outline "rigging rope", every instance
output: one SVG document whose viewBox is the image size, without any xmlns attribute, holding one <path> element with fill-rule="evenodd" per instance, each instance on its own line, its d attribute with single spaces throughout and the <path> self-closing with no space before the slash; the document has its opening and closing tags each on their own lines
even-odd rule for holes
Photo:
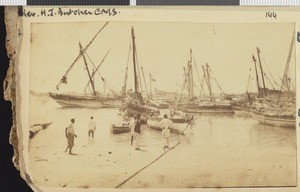
<svg viewBox="0 0 300 192">
<path fill-rule="evenodd" d="M 272 79 L 276 85 L 279 85 L 275 79 L 272 73 L 272 72 L 267 64 L 267 63 L 261 55 L 261 57 L 267 69 L 270 74 Z M 277 76 L 280 80 L 280 77 L 276 71 L 273 72 L 277 75 Z"/>
<path fill-rule="evenodd" d="M 273 88 L 274 90 L 275 88 L 273 84 L 265 72 L 264 71 L 264 75 Z"/>
<path fill-rule="evenodd" d="M 202 95 L 204 95 L 204 93 L 203 82 L 201 80 L 198 69 L 196 62 L 194 57 L 193 56 L 194 65 L 196 69 L 197 74 L 200 85 L 199 90 L 200 90 L 199 93 L 200 91 L 200 95 L 201 97 L 201 92 L 202 90 Z"/>
<path fill-rule="evenodd" d="M 251 82 L 251 78 L 252 64 L 250 67 L 248 78 L 247 86 L 246 89 L 246 93 L 249 89 L 250 83 Z"/>
<path fill-rule="evenodd" d="M 212 75 L 212 76 L 215 81 L 217 85 L 224 95 L 226 95 L 221 87 L 215 77 L 211 70 L 210 66 L 209 69 L 209 70 Z"/>
<path fill-rule="evenodd" d="M 143 92 L 142 83 L 142 81 L 140 73 L 140 69 L 138 56 L 137 51 L 138 50 L 137 43 L 135 44 L 136 50 L 135 55 L 136 59 L 136 63 L 138 71 L 139 85 L 140 83 L 141 94 Z M 137 42 L 136 38 L 135 41 L 136 42 Z"/>
<path fill-rule="evenodd" d="M 101 79 L 106 87 L 115 95 L 117 95 L 114 90 L 111 89 L 108 85 L 106 81 L 98 70 L 94 71 L 98 73 L 98 74 L 101 78 Z M 90 62 L 91 62 L 95 69 L 98 69 L 103 62 L 101 62 L 99 66 L 97 68 L 87 53 L 86 51 L 86 54 Z M 103 61 L 105 60 L 101 60 Z"/>
<path fill-rule="evenodd" d="M 96 38 L 98 35 L 105 27 L 109 22 L 109 21 L 105 23 L 92 39 L 86 46 L 86 47 L 81 50 L 79 54 L 72 63 L 70 67 L 69 67 L 65 73 L 62 78 L 56 86 L 56 87 L 58 90 L 61 83 L 66 83 L 67 81 L 67 76 L 68 74 L 75 64 L 83 55 L 87 50 L 92 43 Z"/>
</svg>

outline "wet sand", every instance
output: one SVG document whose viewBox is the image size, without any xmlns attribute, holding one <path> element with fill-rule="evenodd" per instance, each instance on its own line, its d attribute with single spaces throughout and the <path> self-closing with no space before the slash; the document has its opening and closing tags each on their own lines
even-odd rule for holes
<svg viewBox="0 0 300 192">
<path fill-rule="evenodd" d="M 30 173 L 33 183 L 41 187 L 92 188 L 114 188 L 118 186 L 122 188 L 183 188 L 206 187 L 239 187 L 266 186 L 296 186 L 296 130 L 276 127 L 263 126 L 248 116 L 238 115 L 231 117 L 197 117 L 196 124 L 192 129 L 187 129 L 186 135 L 178 135 L 172 134 L 171 141 L 171 147 L 179 142 L 181 143 L 158 160 L 137 174 L 121 186 L 119 185 L 153 161 L 165 152 L 162 148 L 161 132 L 150 129 L 146 126 L 142 126 L 141 151 L 136 151 L 130 144 L 130 133 L 115 135 L 111 134 L 109 129 L 110 125 L 121 120 L 117 109 L 90 110 L 86 109 L 53 109 L 52 106 L 48 108 L 44 107 L 44 113 L 38 113 L 31 115 L 31 124 L 43 122 L 54 122 L 47 129 L 39 132 L 30 142 L 29 157 Z M 64 134 L 64 130 L 71 118 L 76 118 L 75 131 L 78 136 L 75 140 L 74 152 L 78 155 L 70 155 L 64 152 L 67 142 Z M 94 141 L 88 139 L 87 125 L 90 115 L 94 115 L 97 126 Z"/>
<path fill-rule="evenodd" d="M 165 152 L 161 147 L 161 143 L 156 143 L 154 146 L 142 144 L 141 151 L 134 150 L 129 141 L 130 135 L 127 134 L 129 140 L 121 145 L 104 146 L 95 137 L 94 142 L 89 142 L 87 138 L 78 138 L 75 142 L 74 152 L 78 155 L 70 155 L 64 152 L 64 148 L 49 147 L 45 150 L 45 146 L 49 144 L 47 140 L 40 140 L 41 147 L 35 147 L 31 160 L 33 177 L 33 182 L 43 186 L 51 186 L 89 188 L 114 188 L 118 186 L 121 188 L 161 188 L 218 187 L 255 186 L 292 186 L 296 184 L 296 173 L 295 150 L 288 146 L 280 149 L 276 146 L 269 148 L 247 148 L 243 146 L 238 147 L 234 145 L 230 145 L 222 146 L 218 144 L 200 142 L 191 147 L 189 144 L 189 138 L 195 137 L 191 132 L 186 135 L 172 135 L 171 146 L 175 145 L 180 141 L 178 145 L 148 167 L 120 186 L 119 185 Z M 149 129 L 145 127 L 142 129 Z"/>
</svg>

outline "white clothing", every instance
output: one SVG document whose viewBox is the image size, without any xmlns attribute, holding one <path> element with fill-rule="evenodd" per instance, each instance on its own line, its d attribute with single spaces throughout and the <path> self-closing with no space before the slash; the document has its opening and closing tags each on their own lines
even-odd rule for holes
<svg viewBox="0 0 300 192">
<path fill-rule="evenodd" d="M 134 118 L 132 118 L 129 125 L 130 126 L 131 134 L 134 135 L 135 135 L 134 129 L 135 127 L 135 122 L 136 122 Z"/>
<path fill-rule="evenodd" d="M 136 133 L 135 131 L 135 147 L 138 148 L 140 147 L 141 134 L 140 133 Z"/>
<path fill-rule="evenodd" d="M 72 122 L 68 127 L 67 129 L 67 133 L 75 134 L 74 133 L 74 126 Z"/>
<path fill-rule="evenodd" d="M 88 124 L 88 130 L 90 130 L 94 131 L 96 128 L 96 124 L 94 120 L 91 120 Z"/>
<path fill-rule="evenodd" d="M 174 127 L 174 125 L 172 121 L 166 118 L 165 118 L 161 120 L 158 125 L 161 129 L 162 127 L 162 135 L 165 137 L 170 137 L 170 128 L 173 127 Z"/>
<path fill-rule="evenodd" d="M 169 146 L 169 137 L 166 137 L 164 136 L 162 137 L 164 146 L 170 147 Z"/>
</svg>

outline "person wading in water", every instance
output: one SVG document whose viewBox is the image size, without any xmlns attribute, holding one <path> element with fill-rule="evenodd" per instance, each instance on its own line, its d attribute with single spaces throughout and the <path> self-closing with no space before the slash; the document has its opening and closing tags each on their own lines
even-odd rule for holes
<svg viewBox="0 0 300 192">
<path fill-rule="evenodd" d="M 93 142 L 94 137 L 94 133 L 96 129 L 96 124 L 94 120 L 93 119 L 93 115 L 92 117 L 91 115 L 90 120 L 88 124 L 88 132 L 89 142 L 93 141 L 91 142 Z M 93 140 L 90 140 L 91 139 Z"/>
</svg>

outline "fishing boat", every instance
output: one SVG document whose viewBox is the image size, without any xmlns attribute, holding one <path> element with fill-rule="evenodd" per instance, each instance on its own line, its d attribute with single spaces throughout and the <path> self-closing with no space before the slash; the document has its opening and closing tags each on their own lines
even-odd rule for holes
<svg viewBox="0 0 300 192">
<path fill-rule="evenodd" d="M 223 98 L 227 98 L 227 96 L 222 89 L 219 84 L 213 76 L 209 65 L 206 62 L 206 66 L 202 66 L 203 72 L 203 78 L 200 77 L 198 69 L 194 57 L 193 59 L 192 51 L 190 48 L 190 57 L 188 61 L 187 68 L 184 67 L 184 73 L 185 77 L 184 81 L 180 95 L 180 98 L 182 97 L 182 91 L 186 88 L 188 93 L 188 97 L 184 99 L 180 99 L 179 103 L 175 103 L 178 105 L 178 109 L 184 112 L 189 113 L 194 113 L 206 115 L 213 115 L 234 114 L 234 111 L 229 100 L 221 99 Z M 200 95 L 197 97 L 194 92 L 194 88 L 195 84 L 193 74 L 193 64 L 194 64 L 198 77 L 201 89 L 200 90 Z M 214 80 L 219 88 L 222 92 L 224 96 L 218 98 L 214 96 L 212 89 L 212 85 L 211 80 Z M 206 83 L 209 95 L 204 94 L 204 80 Z"/>
<path fill-rule="evenodd" d="M 263 71 L 259 55 L 259 49 L 257 49 L 260 67 L 261 69 L 261 77 L 262 85 L 261 87 L 260 80 L 257 75 L 258 98 L 255 100 L 251 106 L 251 111 L 255 119 L 262 124 L 274 126 L 284 127 L 291 128 L 295 128 L 296 124 L 296 114 L 295 116 L 296 111 L 295 107 L 296 105 L 295 92 L 291 86 L 291 79 L 289 76 L 289 68 L 294 42 L 294 33 L 293 33 L 289 51 L 287 59 L 283 76 L 281 79 L 282 83 L 281 82 L 280 90 L 272 91 L 274 92 L 267 91 L 264 81 L 264 77 L 265 73 Z M 256 61 L 253 56 L 254 63 L 256 64 Z"/>
<path fill-rule="evenodd" d="M 36 134 L 42 130 L 44 130 L 48 128 L 52 123 L 52 122 L 48 123 L 40 124 L 35 124 L 31 126 L 30 125 L 29 132 L 29 138 L 32 139 Z"/>
<path fill-rule="evenodd" d="M 173 123 L 174 126 L 170 127 L 170 132 L 172 133 L 179 134 L 183 134 L 186 129 L 190 126 L 192 127 L 193 126 L 194 116 L 190 117 L 189 117 L 185 115 L 181 117 L 179 116 L 172 116 L 169 118 Z M 147 123 L 150 128 L 155 130 L 160 131 L 162 130 L 160 126 L 159 128 L 159 122 L 164 118 L 162 117 L 150 117 L 149 119 L 148 117 Z"/>
<path fill-rule="evenodd" d="M 291 128 L 295 128 L 296 121 L 295 108 L 295 99 L 293 98 L 281 100 L 278 100 L 276 103 L 273 99 L 267 98 L 260 98 L 262 99 L 257 99 L 253 105 L 255 105 L 251 110 L 253 117 L 262 124 L 270 125 L 273 126 Z"/>
<path fill-rule="evenodd" d="M 152 116 L 156 116 L 160 114 L 159 110 L 156 108 L 146 104 L 141 91 L 142 89 L 142 85 L 140 81 L 141 78 L 137 56 L 137 52 L 136 48 L 135 39 L 134 29 L 132 26 L 131 30 L 132 50 L 132 56 L 134 76 L 134 91 L 130 90 L 127 93 L 127 97 L 123 100 L 121 108 L 119 110 L 123 115 L 128 117 L 132 117 L 136 114 L 140 114 L 142 120 L 146 120 L 150 115 Z M 127 76 L 127 71 L 128 67 L 126 67 L 126 73 L 125 77 L 124 86 L 122 86 L 126 88 Z M 131 51 L 131 47 L 130 45 L 130 49 Z"/>
<path fill-rule="evenodd" d="M 49 96 L 53 99 L 60 105 L 63 107 L 73 107 L 96 108 L 101 108 L 106 107 L 111 108 L 116 107 L 120 107 L 122 102 L 123 97 L 110 88 L 104 77 L 100 74 L 99 69 L 103 63 L 110 51 L 110 49 L 106 54 L 98 66 L 95 65 L 88 55 L 87 51 L 90 46 L 103 29 L 107 26 L 108 22 L 100 28 L 100 29 L 95 35 L 92 39 L 84 48 L 79 41 L 79 54 L 72 63 L 63 76 L 57 85 L 56 88 L 58 91 L 62 83 L 63 84 L 67 84 L 67 76 L 72 69 L 78 61 L 82 58 L 84 63 L 85 69 L 87 73 L 88 77 L 87 84 L 84 90 L 84 93 L 63 93 L 49 92 Z M 110 90 L 111 94 L 106 94 L 98 92 L 96 89 L 95 82 L 96 84 L 95 77 L 97 73 L 100 77 L 100 79 L 106 87 Z M 87 89 L 92 90 L 89 92 L 87 92 Z"/>
<path fill-rule="evenodd" d="M 112 124 L 111 127 L 111 131 L 113 134 L 117 134 L 126 133 L 130 132 L 130 123 L 128 122 L 123 122 L 119 124 Z"/>
<path fill-rule="evenodd" d="M 94 95 L 96 96 L 90 95 L 69 94 L 67 94 L 49 93 L 49 96 L 53 99 L 59 104 L 63 107 L 72 107 L 93 108 L 116 108 L 121 106 L 122 102 L 122 97 L 112 96 L 108 96 Z"/>
<path fill-rule="evenodd" d="M 262 124 L 274 126 L 278 127 L 295 128 L 295 114 L 288 114 L 286 115 L 277 113 L 269 114 L 266 112 L 259 112 L 254 110 L 253 112 L 252 110 L 253 117 L 257 120 Z"/>
</svg>

